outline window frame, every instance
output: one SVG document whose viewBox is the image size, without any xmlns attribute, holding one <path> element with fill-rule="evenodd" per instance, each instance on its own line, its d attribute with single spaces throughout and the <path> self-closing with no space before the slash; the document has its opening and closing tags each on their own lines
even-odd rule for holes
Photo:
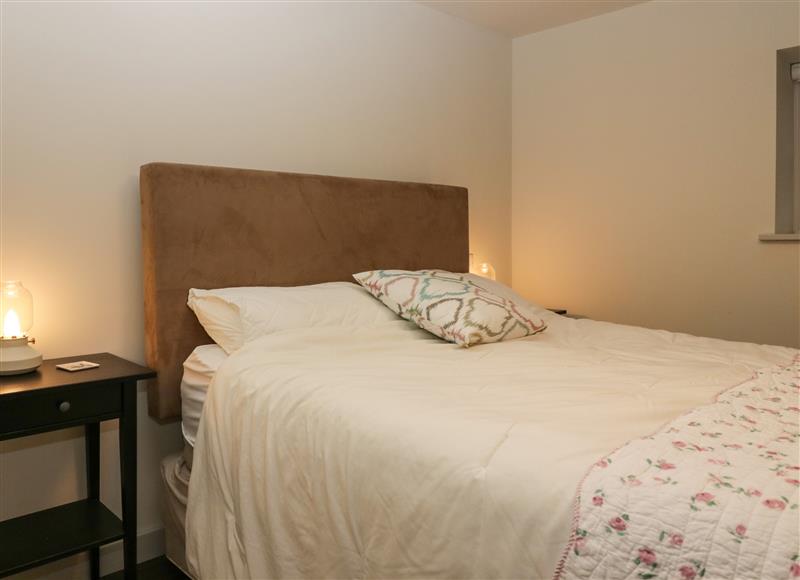
<svg viewBox="0 0 800 580">
<path fill-rule="evenodd" d="M 764 241 L 800 240 L 800 149 L 800 140 L 797 135 L 800 130 L 800 84 L 792 79 L 792 64 L 800 63 L 800 45 L 778 50 L 776 54 L 776 161 L 775 184 L 775 233 L 759 236 Z"/>
</svg>

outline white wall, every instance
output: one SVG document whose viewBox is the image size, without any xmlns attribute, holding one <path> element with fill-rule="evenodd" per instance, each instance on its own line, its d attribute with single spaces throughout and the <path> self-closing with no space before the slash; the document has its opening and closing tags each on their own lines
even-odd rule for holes
<svg viewBox="0 0 800 580">
<path fill-rule="evenodd" d="M 750 2 L 652 2 L 513 40 L 513 131 L 512 224 L 513 282 L 518 291 L 548 306 L 559 306 L 600 319 L 739 340 L 800 346 L 800 245 L 758 243 L 757 234 L 774 231 L 775 103 L 775 50 L 800 43 L 800 3 L 754 1 Z"/>
<path fill-rule="evenodd" d="M 143 361 L 143 328 L 138 186 L 138 166 L 149 161 L 172 161 L 464 185 L 470 189 L 471 242 L 479 260 L 492 260 L 501 278 L 510 280 L 510 41 L 414 3 L 231 4 L 229 3 L 2 3 L 2 215 L 0 219 L 0 279 L 21 279 L 34 294 L 37 347 L 48 357 L 104 351 Z M 2 443 L 0 447 L 0 520 L 79 497 L 83 488 L 83 442 L 78 431 Z M 146 415 L 144 391 L 140 392 L 139 525 L 142 532 L 160 527 L 158 459 L 181 446 L 178 425 L 159 426 Z M 103 433 L 102 496 L 117 511 L 119 506 L 116 429 L 113 425 Z M 80 573 L 61 564 L 49 568 L 66 576 Z"/>
</svg>

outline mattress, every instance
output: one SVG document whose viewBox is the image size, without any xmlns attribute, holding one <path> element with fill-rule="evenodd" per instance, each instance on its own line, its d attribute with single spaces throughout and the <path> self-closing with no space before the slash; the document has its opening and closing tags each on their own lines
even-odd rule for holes
<svg viewBox="0 0 800 580">
<path fill-rule="evenodd" d="M 215 344 L 197 346 L 183 364 L 184 369 L 181 381 L 181 403 L 182 407 L 181 426 L 184 439 L 189 446 L 194 445 L 204 403 L 209 386 L 217 370 L 228 355 L 221 347 Z"/>
<path fill-rule="evenodd" d="M 222 348 L 215 344 L 209 344 L 196 347 L 183 364 L 184 370 L 181 381 L 181 400 L 182 410 L 181 427 L 184 440 L 183 452 L 165 457 L 161 463 L 161 473 L 163 490 L 162 503 L 162 512 L 165 528 L 165 539 L 166 555 L 171 562 L 188 574 L 185 555 L 186 513 L 188 490 L 192 466 L 193 450 L 207 392 L 216 371 L 228 355 Z"/>
<path fill-rule="evenodd" d="M 165 551 L 168 559 L 187 574 L 185 542 L 186 535 L 185 531 L 187 499 L 191 465 L 190 461 L 191 447 L 186 445 L 183 453 L 173 454 L 164 458 L 161 463 L 161 473 L 163 490 L 162 499 L 162 514 L 165 531 Z"/>
<path fill-rule="evenodd" d="M 546 333 L 525 339 L 464 349 L 441 341 L 402 321 L 346 333 L 336 329 L 297 330 L 268 336 L 247 345 L 223 361 L 209 390 L 195 448 L 187 516 L 187 557 L 190 570 L 199 577 L 395 577 L 466 578 L 551 577 L 569 535 L 575 489 L 590 465 L 624 443 L 649 433 L 753 374 L 754 369 L 791 362 L 797 350 L 731 342 L 551 315 Z"/>
</svg>

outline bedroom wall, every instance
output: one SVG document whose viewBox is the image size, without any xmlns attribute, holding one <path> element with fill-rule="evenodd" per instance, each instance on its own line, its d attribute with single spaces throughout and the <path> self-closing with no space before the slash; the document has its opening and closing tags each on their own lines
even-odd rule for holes
<svg viewBox="0 0 800 580">
<path fill-rule="evenodd" d="M 512 156 L 512 259 L 514 288 L 547 306 L 557 306 L 598 319 L 739 340 L 795 346 L 800 345 L 800 243 L 759 243 L 757 234 L 774 231 L 775 100 L 775 50 L 800 43 L 800 4 L 793 2 L 651 2 L 513 40 Z"/>
<path fill-rule="evenodd" d="M 491 260 L 501 279 L 510 280 L 510 40 L 414 3 L 288 4 L 244 3 L 147 3 L 2 3 L 2 150 L 0 240 L 0 279 L 21 279 L 34 294 L 36 345 L 47 358 L 106 350 L 143 362 L 143 329 L 138 172 L 140 164 L 158 160 L 463 185 L 470 189 L 471 242 L 479 260 Z M 0 443 L 0 520 L 80 497 L 83 489 L 83 441 L 75 430 Z M 159 551 L 159 459 L 181 448 L 178 424 L 159 425 L 146 416 L 144 390 L 139 394 L 139 506 L 140 550 L 148 558 Z M 102 496 L 117 511 L 119 506 L 116 426 L 103 429 Z M 81 561 L 74 559 L 25 576 L 81 577 Z M 110 550 L 106 567 L 119 563 Z"/>
</svg>

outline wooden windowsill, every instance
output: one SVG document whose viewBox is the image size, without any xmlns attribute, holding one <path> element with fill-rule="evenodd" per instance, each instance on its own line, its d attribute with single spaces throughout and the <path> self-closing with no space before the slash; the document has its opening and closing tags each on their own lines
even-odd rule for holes
<svg viewBox="0 0 800 580">
<path fill-rule="evenodd" d="M 759 240 L 763 242 L 800 242 L 800 233 L 786 233 L 782 234 L 774 233 L 769 233 L 765 234 L 759 234 Z"/>
</svg>

